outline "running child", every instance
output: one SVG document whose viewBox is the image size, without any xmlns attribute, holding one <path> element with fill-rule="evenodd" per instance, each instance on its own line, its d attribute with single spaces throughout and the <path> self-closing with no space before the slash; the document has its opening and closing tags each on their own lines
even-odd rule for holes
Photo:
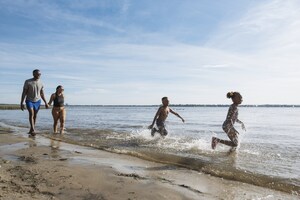
<svg viewBox="0 0 300 200">
<path fill-rule="evenodd" d="M 168 132 L 165 127 L 165 121 L 168 116 L 168 115 L 170 112 L 180 118 L 182 121 L 183 122 L 185 121 L 180 115 L 172 110 L 169 106 L 169 102 L 168 97 L 163 97 L 162 100 L 162 104 L 163 104 L 158 110 L 154 118 L 152 124 L 147 128 L 151 129 L 151 135 L 154 136 L 155 132 L 158 132 L 162 135 L 160 136 L 165 136 L 169 133 Z M 158 129 L 158 130 L 155 128 L 153 128 L 155 121 Z"/>
<path fill-rule="evenodd" d="M 235 122 L 241 124 L 242 128 L 242 129 L 246 131 L 244 123 L 238 119 L 238 107 L 242 102 L 242 97 L 240 93 L 238 92 L 228 92 L 227 94 L 227 98 L 231 98 L 233 102 L 233 103 L 229 108 L 227 116 L 225 121 L 224 122 L 222 127 L 224 131 L 228 136 L 230 140 L 224 140 L 214 137 L 212 137 L 212 141 L 211 143 L 212 149 L 215 149 L 218 143 L 220 143 L 233 147 L 237 147 L 238 145 L 238 137 L 239 133 L 234 127 Z"/>
</svg>

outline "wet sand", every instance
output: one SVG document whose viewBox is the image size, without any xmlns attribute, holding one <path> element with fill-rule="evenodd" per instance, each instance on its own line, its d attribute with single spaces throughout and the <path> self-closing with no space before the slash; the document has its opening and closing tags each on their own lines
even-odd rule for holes
<svg viewBox="0 0 300 200">
<path fill-rule="evenodd" d="M 25 135 L 17 135 L 7 129 L 0 128 L 0 200 L 17 199 L 27 200 L 36 199 L 85 199 L 101 200 L 122 199 L 126 200 L 141 199 L 174 199 L 172 200 L 206 199 L 298 199 L 296 196 L 273 190 L 242 183 L 235 181 L 229 181 L 195 171 L 164 164 L 146 161 L 141 159 L 125 155 L 112 153 L 91 148 L 64 143 L 56 140 L 42 137 L 38 135 L 35 139 L 29 138 Z"/>
</svg>

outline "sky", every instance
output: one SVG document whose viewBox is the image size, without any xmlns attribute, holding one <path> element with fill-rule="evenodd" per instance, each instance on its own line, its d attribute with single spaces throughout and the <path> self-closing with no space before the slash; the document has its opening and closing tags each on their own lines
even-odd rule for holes
<svg viewBox="0 0 300 200">
<path fill-rule="evenodd" d="M 63 85 L 65 89 L 65 102 L 71 105 L 152 105 L 161 104 L 161 97 L 168 96 L 171 104 L 230 104 L 232 100 L 225 98 L 228 91 L 239 91 L 243 97 L 243 104 L 300 104 L 300 0 L 215 0 L 91 0 L 0 0 L 0 103 L 20 104 L 23 85 L 25 80 L 31 78 L 33 69 L 40 69 L 47 101 L 58 85 Z"/>
</svg>

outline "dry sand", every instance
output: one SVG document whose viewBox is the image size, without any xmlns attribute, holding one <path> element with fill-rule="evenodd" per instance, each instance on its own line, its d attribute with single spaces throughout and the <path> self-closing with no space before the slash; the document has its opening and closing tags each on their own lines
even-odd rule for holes
<svg viewBox="0 0 300 200">
<path fill-rule="evenodd" d="M 296 196 L 269 189 L 233 181 L 224 180 L 194 171 L 169 165 L 151 162 L 125 155 L 111 153 L 86 147 L 79 146 L 68 144 L 58 141 L 38 136 L 34 139 L 18 135 L 2 128 L 0 131 L 0 199 L 6 200 L 17 199 L 27 200 L 36 199 L 60 199 L 64 200 L 68 199 L 97 200 L 134 200 L 147 199 L 151 200 L 160 199 L 176 200 L 195 199 L 258 199 L 298 199 Z"/>
</svg>

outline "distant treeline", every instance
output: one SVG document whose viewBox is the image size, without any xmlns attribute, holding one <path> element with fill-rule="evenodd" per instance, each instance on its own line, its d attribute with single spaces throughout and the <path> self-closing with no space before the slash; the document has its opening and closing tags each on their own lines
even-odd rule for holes
<svg viewBox="0 0 300 200">
<path fill-rule="evenodd" d="M 0 110 L 15 110 L 20 109 L 20 104 L 0 104 Z M 41 105 L 41 109 L 43 109 L 46 107 L 43 105 Z"/>
<path fill-rule="evenodd" d="M 159 105 L 66 105 L 66 107 L 156 107 Z M 175 107 L 228 107 L 229 104 L 173 104 L 170 106 Z M 275 104 L 263 104 L 261 105 L 239 105 L 242 107 L 292 107 L 290 108 L 296 107 L 296 108 L 300 107 L 300 105 L 287 105 L 281 104 L 283 105 Z M 0 110 L 13 110 L 20 109 L 20 105 L 18 104 L 0 104 Z M 43 104 L 41 107 L 41 109 L 45 108 Z"/>
<path fill-rule="evenodd" d="M 0 110 L 11 110 L 20 109 L 20 105 L 14 104 L 0 104 Z"/>
</svg>

